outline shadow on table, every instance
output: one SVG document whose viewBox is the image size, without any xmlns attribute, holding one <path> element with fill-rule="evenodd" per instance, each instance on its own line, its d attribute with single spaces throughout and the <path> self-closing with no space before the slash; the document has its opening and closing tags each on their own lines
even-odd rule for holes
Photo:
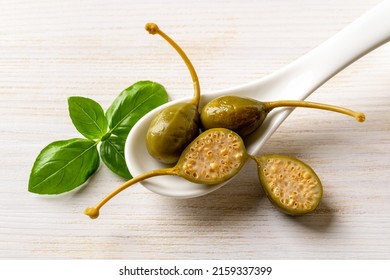
<svg viewBox="0 0 390 280">
<path fill-rule="evenodd" d="M 326 201 L 327 200 L 323 200 L 317 209 L 313 213 L 302 216 L 298 216 L 294 217 L 285 215 L 293 222 L 313 231 L 322 232 L 326 232 L 331 226 L 334 221 L 335 214 L 338 210 L 330 208 Z"/>
<path fill-rule="evenodd" d="M 187 216 L 187 225 L 198 226 L 220 225 L 226 228 L 237 226 L 246 226 L 250 225 L 257 226 L 274 226 L 278 219 L 286 220 L 289 222 L 297 224 L 313 231 L 322 232 L 326 232 L 332 223 L 336 210 L 330 208 L 324 199 L 317 210 L 313 213 L 302 216 L 289 216 L 281 212 L 271 204 L 256 179 L 257 173 L 252 167 L 246 168 L 243 173 L 238 176 L 226 185 L 212 193 L 201 197 L 185 200 L 173 200 L 174 207 L 179 211 L 181 216 Z"/>
</svg>

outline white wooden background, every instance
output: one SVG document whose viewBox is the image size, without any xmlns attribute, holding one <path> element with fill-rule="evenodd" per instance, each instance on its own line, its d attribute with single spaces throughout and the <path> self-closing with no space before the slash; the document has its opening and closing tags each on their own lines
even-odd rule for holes
<svg viewBox="0 0 390 280">
<path fill-rule="evenodd" d="M 316 213 L 302 217 L 288 217 L 271 206 L 258 184 L 254 165 L 250 163 L 237 178 L 216 192 L 200 198 L 181 200 L 156 195 L 139 185 L 123 193 L 108 205 L 99 220 L 91 220 L 82 214 L 85 207 L 92 205 L 123 181 L 103 166 L 87 187 L 72 193 L 56 197 L 35 196 L 27 191 L 28 178 L 33 163 L 40 150 L 51 141 L 79 137 L 68 116 L 67 97 L 77 95 L 94 98 L 106 109 L 122 90 L 138 80 L 155 80 L 166 86 L 172 100 L 192 93 L 192 83 L 185 66 L 173 49 L 160 38 L 148 35 L 144 30 L 144 23 L 154 21 L 183 47 L 197 69 L 203 91 L 208 92 L 245 83 L 271 73 L 315 47 L 379 2 L 374 0 L 225 1 L 218 0 L 178 1 L 119 0 L 81 1 L 38 0 L 34 1 L 0 0 L 0 160 L 0 258 L 55 259 L 113 258 L 120 259 L 390 259 L 390 45 L 384 45 L 347 68 L 310 96 L 309 100 L 346 106 L 366 113 L 367 121 L 361 124 L 341 115 L 304 109 L 295 110 L 265 146 L 264 153 L 281 153 L 295 156 L 309 163 L 322 179 L 324 187 L 323 201 Z"/>
</svg>

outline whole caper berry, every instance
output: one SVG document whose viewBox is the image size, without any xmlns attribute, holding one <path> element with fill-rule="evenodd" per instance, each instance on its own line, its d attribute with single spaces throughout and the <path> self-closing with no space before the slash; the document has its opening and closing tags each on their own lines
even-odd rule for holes
<svg viewBox="0 0 390 280">
<path fill-rule="evenodd" d="M 232 130 L 239 134 L 242 137 L 248 135 L 258 128 L 264 120 L 267 114 L 263 103 L 253 99 L 234 96 L 222 96 L 211 101 L 201 109 L 201 123 L 203 128 L 206 129 L 221 127 L 227 128 Z"/>
<path fill-rule="evenodd" d="M 182 49 L 154 23 L 148 23 L 145 27 L 148 32 L 152 34 L 158 34 L 164 38 L 179 54 L 187 65 L 193 81 L 194 89 L 194 96 L 192 102 L 182 103 L 178 103 L 170 106 L 161 111 L 157 115 L 152 121 L 147 132 L 146 139 L 146 147 L 151 156 L 164 163 L 168 164 L 172 164 L 177 162 L 182 152 L 191 141 L 199 135 L 200 114 L 198 108 L 200 97 L 200 86 L 196 72 L 192 64 Z"/>
<path fill-rule="evenodd" d="M 168 107 L 165 109 L 152 120 L 146 138 L 148 152 L 155 158 L 161 162 L 169 164 L 177 162 L 178 159 L 183 151 L 191 141 L 199 135 L 199 124 L 200 120 L 197 106 L 191 103 L 179 103 Z"/>
<path fill-rule="evenodd" d="M 211 101 L 202 108 L 200 117 L 202 126 L 205 130 L 218 127 L 230 129 L 237 133 L 242 137 L 244 137 L 255 131 L 263 122 L 270 111 L 278 107 L 305 107 L 332 111 L 345 114 L 355 117 L 359 122 L 363 122 L 365 120 L 365 116 L 363 113 L 357 112 L 344 108 L 336 106 L 312 102 L 297 100 L 284 100 L 269 102 L 262 102 L 254 99 L 235 96 L 221 96 Z"/>
</svg>

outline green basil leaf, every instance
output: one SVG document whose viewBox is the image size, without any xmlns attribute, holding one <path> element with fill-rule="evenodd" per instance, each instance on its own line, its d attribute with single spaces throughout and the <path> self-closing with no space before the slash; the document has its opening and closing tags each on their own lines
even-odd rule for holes
<svg viewBox="0 0 390 280">
<path fill-rule="evenodd" d="M 134 84 L 120 93 L 120 94 L 108 109 L 106 115 L 111 133 L 116 135 L 125 140 L 129 132 L 134 125 L 140 118 L 153 109 L 167 102 L 168 100 L 167 92 L 163 86 L 155 82 L 149 81 L 141 81 Z"/>
<path fill-rule="evenodd" d="M 69 114 L 73 123 L 78 131 L 87 138 L 92 140 L 96 139 L 100 139 L 106 134 L 108 126 L 107 120 L 104 114 L 104 111 L 100 105 L 95 101 L 91 99 L 83 97 L 74 96 L 69 98 L 68 99 Z"/>
<path fill-rule="evenodd" d="M 35 161 L 30 175 L 28 189 L 31 192 L 39 194 L 58 194 L 67 192 L 81 185 L 98 169 L 100 160 L 97 148 L 97 143 L 93 141 L 84 139 L 70 139 L 51 143 L 42 150 Z"/>
<path fill-rule="evenodd" d="M 108 139 L 103 142 L 100 147 L 100 154 L 103 161 L 108 168 L 116 174 L 122 177 L 127 180 L 132 178 L 132 177 L 126 165 L 124 153 L 125 139 L 122 138 L 115 135 L 111 135 Z"/>
</svg>

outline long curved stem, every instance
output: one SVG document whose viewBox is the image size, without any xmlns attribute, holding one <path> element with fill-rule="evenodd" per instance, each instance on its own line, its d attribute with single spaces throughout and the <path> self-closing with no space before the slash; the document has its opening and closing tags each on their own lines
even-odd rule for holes
<svg viewBox="0 0 390 280">
<path fill-rule="evenodd" d="M 164 175 L 178 175 L 177 170 L 174 166 L 173 168 L 170 168 L 160 169 L 148 172 L 140 175 L 129 180 L 120 186 L 104 198 L 94 207 L 89 207 L 85 209 L 84 214 L 88 215 L 91 219 L 95 219 L 99 216 L 99 212 L 100 208 L 104 205 L 111 199 L 118 194 L 129 187 L 139 182 L 152 177 Z"/>
<path fill-rule="evenodd" d="M 159 29 L 159 27 L 154 23 L 147 23 L 145 27 L 145 28 L 149 33 L 153 35 L 158 34 L 162 37 L 177 51 L 184 61 L 187 66 L 192 78 L 194 87 L 194 94 L 193 103 L 198 107 L 200 100 L 200 86 L 197 74 L 191 62 L 185 53 L 180 47 L 179 45 L 172 40 L 169 36 Z"/>
<path fill-rule="evenodd" d="M 318 109 L 331 111 L 340 113 L 348 115 L 354 117 L 357 121 L 361 122 L 365 122 L 365 117 L 364 113 L 354 111 L 346 108 L 330 105 L 320 103 L 304 101 L 296 100 L 298 101 L 292 100 L 279 100 L 281 101 L 265 102 L 264 101 L 264 106 L 266 111 L 268 112 L 275 108 L 280 107 L 304 107 Z"/>
</svg>

